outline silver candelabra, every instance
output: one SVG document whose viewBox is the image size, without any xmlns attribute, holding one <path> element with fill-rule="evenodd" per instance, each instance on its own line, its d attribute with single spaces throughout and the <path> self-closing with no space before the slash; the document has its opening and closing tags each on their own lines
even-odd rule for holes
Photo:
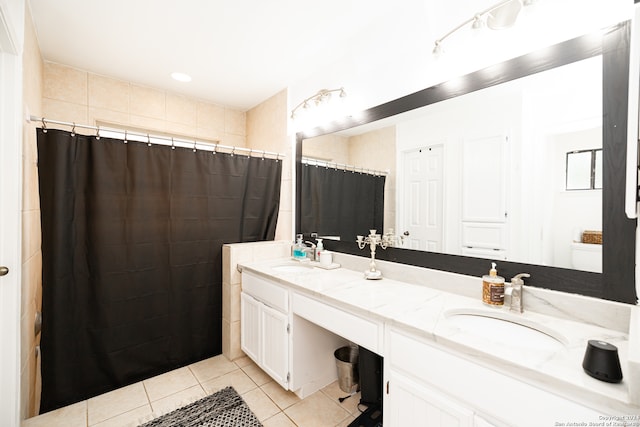
<svg viewBox="0 0 640 427">
<path fill-rule="evenodd" d="M 371 252 L 371 259 L 368 270 L 364 272 L 365 278 L 371 280 L 382 279 L 382 273 L 376 269 L 375 256 L 376 246 L 379 246 L 385 249 L 392 244 L 392 241 L 388 235 L 383 235 L 377 234 L 377 230 L 371 228 L 369 235 L 365 237 L 361 235 L 357 235 L 357 243 L 360 249 L 364 249 L 368 244 Z"/>
</svg>

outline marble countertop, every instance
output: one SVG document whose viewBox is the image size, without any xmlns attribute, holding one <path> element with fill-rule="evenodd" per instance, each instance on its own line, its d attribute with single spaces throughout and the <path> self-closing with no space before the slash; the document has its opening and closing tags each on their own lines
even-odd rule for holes
<svg viewBox="0 0 640 427">
<path fill-rule="evenodd" d="M 640 413 L 640 403 L 633 398 L 629 385 L 640 382 L 640 378 L 630 378 L 629 374 L 637 374 L 637 367 L 628 370 L 629 337 L 628 332 L 561 317 L 552 316 L 527 309 L 526 299 L 524 313 L 514 313 L 505 308 L 495 308 L 484 305 L 479 298 L 470 297 L 474 292 L 453 293 L 420 284 L 414 284 L 386 277 L 381 280 L 365 280 L 362 271 L 343 268 L 328 270 L 310 266 L 302 271 L 273 268 L 280 266 L 301 264 L 288 258 L 243 264 L 242 269 L 266 277 L 303 294 L 308 295 L 333 306 L 420 336 L 475 362 L 605 412 L 620 414 Z M 535 329 L 545 331 L 563 345 L 539 345 L 527 340 L 516 339 L 475 330 L 469 330 L 455 322 L 455 313 L 471 314 L 500 318 L 531 326 Z M 596 380 L 583 372 L 582 363 L 587 343 L 592 338 L 615 344 L 618 349 L 624 377 L 622 382 L 614 384 Z M 480 289 L 481 278 L 471 282 Z"/>
</svg>

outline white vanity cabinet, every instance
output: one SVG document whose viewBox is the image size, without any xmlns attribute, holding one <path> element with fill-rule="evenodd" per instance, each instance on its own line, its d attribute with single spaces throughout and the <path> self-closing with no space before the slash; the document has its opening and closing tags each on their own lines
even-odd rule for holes
<svg viewBox="0 0 640 427">
<path fill-rule="evenodd" d="M 289 352 L 290 344 L 289 333 L 290 329 L 289 302 L 289 294 L 288 290 L 258 276 L 249 274 L 243 274 L 243 289 L 241 295 L 241 348 L 248 356 L 277 382 L 286 389 L 288 388 L 289 374 Z"/>
<path fill-rule="evenodd" d="M 472 426 L 476 427 L 499 426 L 538 427 L 544 425 L 552 426 L 566 421 L 599 422 L 601 413 L 560 396 L 501 373 L 499 365 L 493 369 L 477 364 L 444 349 L 436 343 L 388 326 L 385 336 L 385 366 L 384 425 L 389 427 L 409 425 L 411 420 L 421 420 L 418 424 L 438 426 Z"/>
<path fill-rule="evenodd" d="M 472 411 L 464 407 L 455 401 L 446 397 L 440 392 L 410 378 L 396 371 L 391 371 L 387 378 L 389 385 L 388 393 L 384 401 L 384 425 L 395 426 L 402 426 L 421 425 L 437 427 L 472 427 L 474 422 L 474 415 Z"/>
<path fill-rule="evenodd" d="M 333 352 L 338 348 L 349 344 L 345 338 L 296 314 L 293 308 L 293 303 L 299 296 L 288 287 L 245 270 L 242 276 L 241 309 L 241 350 L 285 389 L 294 391 L 301 399 L 326 386 L 337 379 L 337 371 Z M 327 306 L 326 310 L 336 310 Z M 321 310 L 313 313 L 325 313 Z"/>
</svg>

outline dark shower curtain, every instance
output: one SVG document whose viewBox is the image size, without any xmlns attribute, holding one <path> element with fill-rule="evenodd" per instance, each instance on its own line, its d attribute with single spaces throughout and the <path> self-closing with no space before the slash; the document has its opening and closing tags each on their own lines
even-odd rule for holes
<svg viewBox="0 0 640 427">
<path fill-rule="evenodd" d="M 320 235 L 340 236 L 342 240 L 355 241 L 357 235 L 368 235 L 370 229 L 376 229 L 379 233 L 383 233 L 385 176 L 374 175 L 304 164 L 302 168 L 301 181 L 301 230 L 305 234 L 316 232 Z"/>
<path fill-rule="evenodd" d="M 38 129 L 38 161 L 41 209 L 43 266 L 42 325 L 42 385 L 41 412 L 46 412 L 176 368 L 221 353 L 222 244 L 227 243 L 267 240 L 274 239 L 280 196 L 281 161 L 155 145 L 71 134 L 64 131 Z"/>
</svg>

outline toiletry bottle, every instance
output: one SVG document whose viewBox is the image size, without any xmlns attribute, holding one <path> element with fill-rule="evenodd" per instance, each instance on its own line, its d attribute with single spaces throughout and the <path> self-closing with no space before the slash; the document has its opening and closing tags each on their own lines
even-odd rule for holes
<svg viewBox="0 0 640 427">
<path fill-rule="evenodd" d="M 315 260 L 319 261 L 320 259 L 320 251 L 321 253 L 324 249 L 322 239 L 318 238 L 317 241 L 316 249 L 316 253 Z"/>
<path fill-rule="evenodd" d="M 492 263 L 492 267 L 489 272 L 489 275 L 485 275 L 482 277 L 483 281 L 482 295 L 483 303 L 493 306 L 504 306 L 504 287 L 505 279 L 502 277 L 497 275 L 496 263 Z"/>
<path fill-rule="evenodd" d="M 304 243 L 303 242 L 303 238 L 302 234 L 298 234 L 297 237 L 297 241 L 293 248 L 293 258 L 299 260 L 304 259 L 306 258 L 305 247 Z"/>
</svg>

